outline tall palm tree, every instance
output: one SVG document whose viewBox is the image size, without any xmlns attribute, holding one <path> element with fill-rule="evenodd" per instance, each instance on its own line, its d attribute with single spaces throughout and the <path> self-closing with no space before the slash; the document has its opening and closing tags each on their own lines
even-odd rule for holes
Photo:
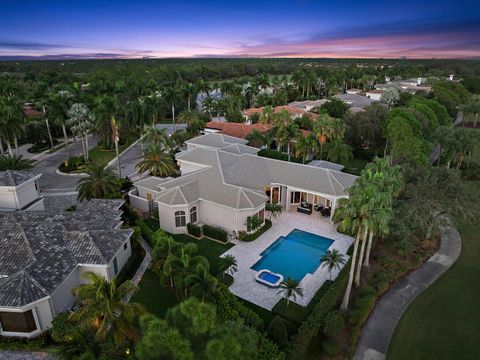
<svg viewBox="0 0 480 360">
<path fill-rule="evenodd" d="M 68 90 L 62 90 L 55 93 L 50 94 L 47 103 L 47 114 L 51 114 L 51 117 L 55 117 L 60 124 L 61 125 L 64 137 L 64 141 L 66 150 L 67 160 L 70 155 L 69 152 L 68 139 L 66 125 L 66 119 L 68 110 L 73 97 L 73 94 Z"/>
<path fill-rule="evenodd" d="M 23 115 L 21 109 L 20 104 L 17 99 L 13 98 L 0 98 L 0 139 L 6 142 L 7 147 L 10 155 L 13 155 L 12 148 L 12 142 L 13 140 L 16 150 L 16 155 L 18 155 L 18 145 L 17 141 L 18 137 L 22 134 L 23 130 L 21 124 L 23 120 Z M 3 143 L 2 145 L 2 152 L 3 150 Z"/>
<path fill-rule="evenodd" d="M 320 260 L 321 264 L 321 267 L 327 267 L 330 275 L 330 280 L 331 282 L 332 273 L 333 269 L 340 269 L 343 264 L 345 263 L 345 259 L 343 255 L 337 250 L 339 249 L 332 249 L 334 250 L 329 250 L 322 256 Z"/>
<path fill-rule="evenodd" d="M 91 162 L 86 169 L 88 176 L 83 178 L 78 181 L 77 186 L 78 198 L 80 201 L 87 200 L 94 198 L 104 198 L 107 194 L 115 192 L 118 187 L 118 179 L 113 169 L 111 168 L 104 168 L 103 164 L 99 162 Z"/>
<path fill-rule="evenodd" d="M 84 104 L 77 103 L 72 105 L 71 109 L 68 112 L 69 120 L 68 118 L 67 123 L 72 130 L 73 133 L 79 135 L 82 140 L 83 151 L 85 162 L 87 162 L 89 153 L 88 140 L 88 136 L 89 132 L 93 127 L 88 107 Z"/>
<path fill-rule="evenodd" d="M 238 271 L 238 264 L 236 258 L 232 255 L 228 254 L 220 258 L 220 267 L 222 272 L 223 270 L 223 277 L 226 271 L 230 276 L 231 275 Z"/>
<path fill-rule="evenodd" d="M 209 83 L 206 82 L 202 79 L 200 79 L 196 84 L 196 88 L 198 92 L 202 92 L 209 96 L 209 94 L 212 90 L 212 88 Z"/>
<path fill-rule="evenodd" d="M 253 101 L 254 103 L 255 96 L 259 93 L 258 86 L 254 84 L 251 82 L 250 82 L 245 86 L 244 90 L 244 94 L 247 100 L 248 106 L 249 108 L 252 107 Z"/>
<path fill-rule="evenodd" d="M 275 115 L 274 108 L 270 106 L 265 106 L 261 114 L 260 113 L 260 117 L 259 121 L 260 123 L 270 125 L 268 124 L 273 124 L 275 119 Z"/>
<path fill-rule="evenodd" d="M 197 92 L 198 92 L 196 87 L 193 83 L 187 82 L 183 85 L 183 89 L 182 89 L 187 98 L 187 107 L 188 111 L 191 111 L 191 102 L 192 98 L 196 96 Z"/>
<path fill-rule="evenodd" d="M 326 157 L 327 161 L 338 162 L 336 163 L 347 164 L 353 157 L 353 153 L 352 155 L 351 147 L 339 139 L 336 139 L 326 144 L 325 151 L 326 149 Z"/>
<path fill-rule="evenodd" d="M 178 118 L 178 122 L 181 123 L 186 123 L 189 127 L 194 124 L 199 122 L 200 119 L 197 113 L 197 112 L 190 110 L 184 110 L 179 114 Z"/>
<path fill-rule="evenodd" d="M 303 297 L 303 290 L 299 285 L 299 281 L 296 280 L 289 277 L 287 279 L 283 280 L 279 287 L 281 288 L 277 294 L 281 294 L 283 298 L 285 298 L 287 302 L 287 306 L 289 305 L 290 299 L 296 300 L 298 295 Z"/>
<path fill-rule="evenodd" d="M 95 331 L 95 335 L 98 340 L 104 340 L 111 334 L 116 344 L 120 344 L 124 340 L 138 340 L 138 334 L 136 326 L 138 317 L 144 313 L 143 309 L 139 304 L 127 302 L 137 289 L 133 282 L 128 280 L 117 286 L 115 279 L 108 281 L 102 276 L 94 272 L 87 272 L 82 276 L 89 282 L 73 289 L 73 293 L 76 295 L 80 308 L 70 315 L 72 320 L 79 321 Z"/>
<path fill-rule="evenodd" d="M 180 99 L 180 92 L 179 88 L 176 84 L 164 88 L 162 95 L 165 99 L 171 106 L 172 117 L 173 131 L 174 133 L 176 129 L 175 114 L 175 105 Z"/>
<path fill-rule="evenodd" d="M 287 144 L 288 161 L 290 161 L 291 157 L 291 153 L 290 149 L 291 145 L 291 141 L 297 136 L 299 130 L 298 129 L 298 125 L 295 124 L 290 122 L 291 123 L 277 125 L 276 137 L 279 144 L 279 151 L 281 151 L 281 149 L 282 145 Z"/>
<path fill-rule="evenodd" d="M 140 174 L 147 172 L 154 176 L 165 177 L 173 174 L 176 170 L 174 161 L 169 153 L 164 151 L 162 147 L 157 143 L 151 143 L 145 153 L 143 158 L 136 166 Z"/>
<path fill-rule="evenodd" d="M 154 124 L 150 126 L 146 126 L 142 134 L 142 141 L 145 143 L 153 143 L 159 145 L 163 149 L 167 150 L 171 148 L 171 140 L 167 129 L 164 128 L 162 129 L 157 128 Z"/>
<path fill-rule="evenodd" d="M 95 126 L 95 131 L 98 136 L 102 139 L 104 144 L 107 148 L 111 148 L 113 144 L 111 143 L 112 135 L 111 119 L 116 115 L 119 109 L 118 99 L 114 96 L 110 96 L 102 95 L 95 98 L 93 110 L 92 112 Z"/>
</svg>

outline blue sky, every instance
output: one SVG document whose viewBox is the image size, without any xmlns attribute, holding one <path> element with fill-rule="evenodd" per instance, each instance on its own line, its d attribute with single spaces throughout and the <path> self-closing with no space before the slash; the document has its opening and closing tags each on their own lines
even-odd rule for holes
<svg viewBox="0 0 480 360">
<path fill-rule="evenodd" d="M 57 0 L 0 0 L 0 56 L 21 56 L 120 57 L 247 57 L 251 56 L 268 57 L 396 57 L 405 56 L 414 58 L 445 57 L 451 58 L 480 57 L 480 1 L 409 1 L 315 1 L 311 0 L 243 1 L 164 1 L 142 0 L 129 1 Z"/>
</svg>

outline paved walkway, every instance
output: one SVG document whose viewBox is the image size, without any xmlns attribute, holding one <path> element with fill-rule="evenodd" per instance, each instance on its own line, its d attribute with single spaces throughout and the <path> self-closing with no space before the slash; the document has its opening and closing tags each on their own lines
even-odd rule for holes
<svg viewBox="0 0 480 360">
<path fill-rule="evenodd" d="M 145 256 L 143 260 L 132 279 L 133 283 L 138 286 L 145 272 L 148 268 L 150 264 L 151 260 L 152 253 L 152 249 L 148 243 L 143 239 L 142 238 L 141 244 L 145 251 Z M 129 301 L 131 297 L 127 298 L 127 302 Z"/>
<path fill-rule="evenodd" d="M 47 353 L 43 352 L 39 352 L 7 351 L 1 351 L 0 349 L 0 359 L 5 360 L 53 360 L 57 359 L 57 358 Z"/>
<path fill-rule="evenodd" d="M 255 279 L 256 271 L 250 268 L 261 258 L 260 254 L 281 236 L 285 236 L 295 229 L 302 230 L 332 239 L 334 242 L 329 249 L 338 249 L 348 259 L 346 253 L 353 241 L 353 237 L 338 233 L 330 222 L 321 218 L 318 212 L 314 211 L 311 215 L 294 212 L 284 212 L 276 219 L 272 219 L 273 226 L 257 239 L 251 242 L 232 241 L 235 245 L 222 255 L 230 254 L 236 257 L 238 264 L 238 271 L 233 274 L 234 282 L 229 288 L 233 294 L 270 311 L 282 297 L 278 289 L 268 287 L 259 283 Z M 324 282 L 329 279 L 330 275 L 327 269 L 320 266 L 313 274 L 307 274 L 300 282 L 300 286 L 303 290 L 303 297 L 298 297 L 293 301 L 303 306 L 307 305 Z M 338 270 L 333 270 L 331 279 L 335 279 L 338 274 Z"/>
<path fill-rule="evenodd" d="M 354 360 L 381 360 L 386 359 L 388 348 L 396 326 L 398 322 L 412 301 L 443 274 L 447 271 L 452 264 L 456 261 L 460 254 L 461 248 L 461 239 L 456 229 L 448 229 L 441 232 L 441 242 L 440 249 L 424 264 L 417 270 L 396 284 L 379 300 L 362 330 L 357 346 Z"/>
</svg>

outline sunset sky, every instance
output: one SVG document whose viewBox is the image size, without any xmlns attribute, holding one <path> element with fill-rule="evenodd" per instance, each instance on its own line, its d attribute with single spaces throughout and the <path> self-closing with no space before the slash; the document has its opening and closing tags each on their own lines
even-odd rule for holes
<svg viewBox="0 0 480 360">
<path fill-rule="evenodd" d="M 457 1 L 388 0 L 336 1 L 291 0 L 253 1 L 197 1 L 187 0 L 165 1 L 141 0 L 127 1 L 83 0 L 0 0 L 0 57 L 14 57 L 29 56 L 63 58 L 131 58 L 147 56 L 154 57 L 375 57 L 396 58 L 404 56 L 411 58 L 461 58 L 480 57 L 480 1 L 461 0 Z"/>
</svg>

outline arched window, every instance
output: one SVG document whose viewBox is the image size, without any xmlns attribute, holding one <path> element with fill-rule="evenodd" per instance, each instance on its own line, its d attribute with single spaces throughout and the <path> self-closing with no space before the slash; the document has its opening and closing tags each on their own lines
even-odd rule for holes
<svg viewBox="0 0 480 360">
<path fill-rule="evenodd" d="M 192 223 L 196 223 L 197 221 L 197 207 L 195 206 L 190 209 L 190 222 Z"/>
<path fill-rule="evenodd" d="M 186 219 L 185 212 L 183 211 L 178 211 L 176 212 L 175 213 L 175 223 L 176 227 L 185 227 L 186 225 Z"/>
</svg>

